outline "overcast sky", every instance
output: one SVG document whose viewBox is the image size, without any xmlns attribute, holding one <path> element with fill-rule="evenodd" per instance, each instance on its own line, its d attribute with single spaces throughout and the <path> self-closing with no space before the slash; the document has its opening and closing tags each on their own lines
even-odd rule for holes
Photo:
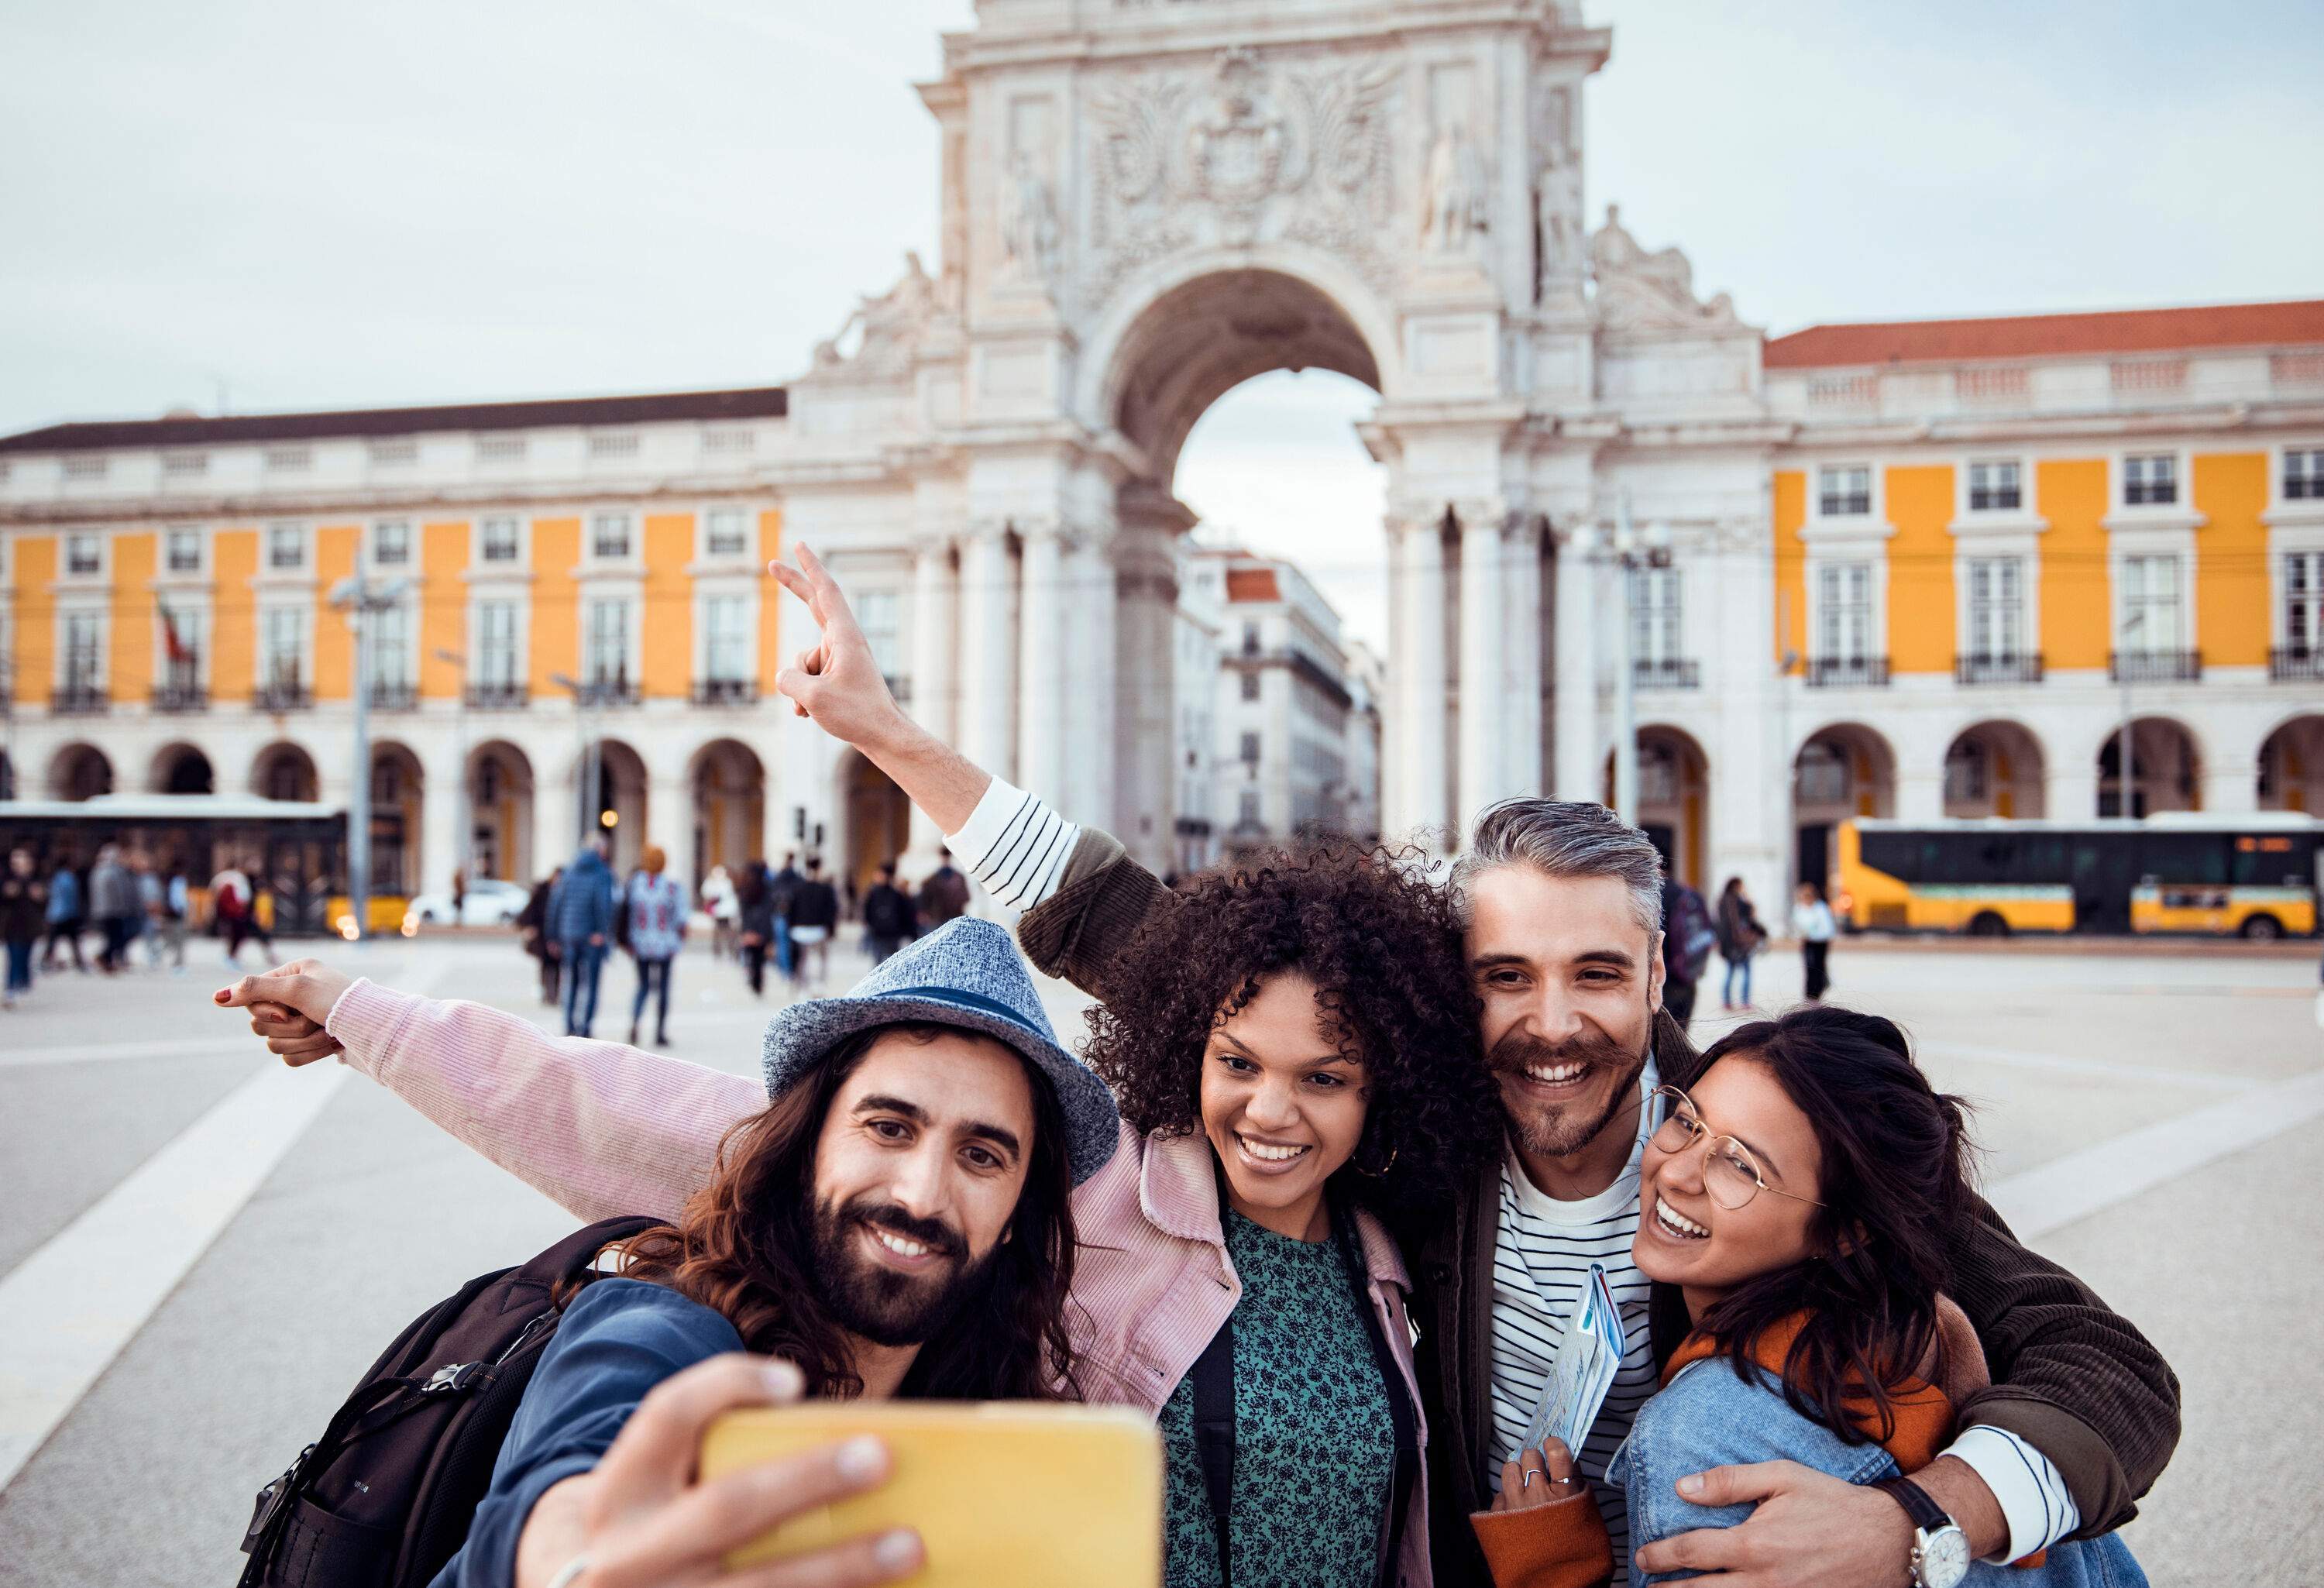
<svg viewBox="0 0 2324 1588">
<path fill-rule="evenodd" d="M 971 25 L 971 0 L 891 0 L 813 7 L 795 0 L 423 0 L 359 8 L 288 0 L 15 0 L 0 24 L 0 433 L 67 418 L 154 416 L 175 404 L 242 411 L 772 383 L 796 373 L 862 293 L 892 281 L 907 246 L 936 255 L 936 143 L 909 84 L 937 70 L 936 31 Z M 1798 0 L 1770 9 L 1706 0 L 1587 0 L 1590 19 L 1614 26 L 1613 59 L 1585 96 L 1589 207 L 1614 199 L 1642 244 L 1687 249 L 1702 291 L 1730 291 L 1743 317 L 1778 333 L 1818 321 L 2133 306 L 2323 295 L 2324 35 L 2312 5 L 2263 0 L 2196 9 L 2156 0 L 1950 0 L 1941 6 Z M 1363 634 L 1381 637 L 1379 482 L 1347 429 L 1371 396 L 1333 375 L 1257 381 L 1214 408 L 1185 453 L 1177 489 L 1226 534 L 1302 560 Z"/>
</svg>

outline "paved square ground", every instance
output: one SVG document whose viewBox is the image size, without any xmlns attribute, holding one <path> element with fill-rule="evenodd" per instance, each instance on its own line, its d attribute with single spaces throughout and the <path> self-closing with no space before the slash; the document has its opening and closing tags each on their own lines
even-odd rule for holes
<svg viewBox="0 0 2324 1588">
<path fill-rule="evenodd" d="M 475 1273 L 526 1257 L 571 1227 L 572 1219 L 338 1066 L 281 1072 L 206 996 L 224 981 L 216 945 L 202 943 L 189 975 L 58 976 L 0 1023 L 0 1564 L 9 1584 L 215 1584 L 231 1578 L 253 1492 L 312 1436 L 356 1377 L 409 1317 Z M 2304 1126 L 2324 1113 L 2324 1035 L 2314 1023 L 2315 961 L 2124 944 L 2071 955 L 2009 945 L 1988 954 L 1841 943 L 1832 997 L 1898 1018 L 1940 1084 L 1975 1098 L 1988 1190 L 2031 1243 L 2075 1270 L 2158 1341 L 2186 1388 L 2183 1442 L 2127 1537 L 2158 1585 L 2324 1581 L 2324 1486 L 2308 1445 L 2323 1423 L 2324 1174 Z M 528 960 L 503 936 L 343 949 L 337 959 L 399 987 L 492 1002 L 548 1020 Z M 753 1072 L 767 1003 L 698 948 L 680 961 L 672 1026 L 678 1056 L 735 1072 Z M 1758 1003 L 1777 1008 L 1798 995 L 1796 959 L 1779 951 L 1760 962 Z M 607 969 L 600 1036 L 624 1031 L 632 974 L 623 961 Z M 1047 990 L 1061 1029 L 1078 1033 L 1082 1002 L 1069 988 Z M 1722 1029 L 1716 986 L 1705 983 L 1698 1038 Z M 853 979 L 862 962 L 835 955 L 834 985 Z"/>
</svg>

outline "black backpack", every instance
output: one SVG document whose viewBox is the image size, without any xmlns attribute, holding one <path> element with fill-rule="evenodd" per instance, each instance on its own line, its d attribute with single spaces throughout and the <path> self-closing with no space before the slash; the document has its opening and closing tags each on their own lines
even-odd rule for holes
<svg viewBox="0 0 2324 1588">
<path fill-rule="evenodd" d="M 602 1221 L 575 1233 L 521 1266 L 481 1276 L 413 1321 L 374 1363 L 322 1433 L 281 1475 L 262 1489 L 242 1547 L 250 1557 L 238 1588 L 422 1588 L 464 1543 L 522 1394 L 560 1318 L 550 1294 L 560 1279 L 587 1280 L 600 1249 L 655 1226 L 660 1220 L 631 1216 Z"/>
</svg>

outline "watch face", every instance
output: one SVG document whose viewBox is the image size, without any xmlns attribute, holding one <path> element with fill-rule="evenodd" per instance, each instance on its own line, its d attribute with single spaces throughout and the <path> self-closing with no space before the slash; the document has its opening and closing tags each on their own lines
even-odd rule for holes
<svg viewBox="0 0 2324 1588">
<path fill-rule="evenodd" d="M 1936 1531 L 1922 1535 L 1918 1577 L 1923 1588 L 1955 1588 L 1967 1577 L 1970 1563 L 1969 1546 L 1965 1534 L 1956 1526 L 1949 1525 Z"/>
</svg>

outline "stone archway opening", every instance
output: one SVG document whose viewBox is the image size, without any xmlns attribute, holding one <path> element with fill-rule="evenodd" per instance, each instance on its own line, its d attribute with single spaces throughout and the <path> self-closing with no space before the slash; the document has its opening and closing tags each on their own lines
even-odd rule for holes
<svg viewBox="0 0 2324 1588">
<path fill-rule="evenodd" d="M 2324 817 L 2324 715 L 2307 715 L 2292 718 L 2277 727 L 2263 743 L 2258 759 L 2257 803 L 2260 809 L 2300 812 Z"/>
<path fill-rule="evenodd" d="M 2131 726 L 2132 795 L 2126 809 L 2123 796 L 2121 768 L 2122 738 L 2119 731 L 2109 734 L 2100 746 L 2097 757 L 2098 781 L 2097 814 L 2102 818 L 2200 809 L 2201 768 L 2200 753 L 2191 733 L 2182 725 L 2165 716 L 2135 718 Z"/>
<path fill-rule="evenodd" d="M 207 795 L 216 792 L 215 771 L 208 756 L 197 746 L 181 743 L 166 745 L 153 756 L 149 776 L 149 786 L 154 792 L 173 795 Z"/>
<path fill-rule="evenodd" d="M 2044 814 L 2044 756 L 2039 741 L 2024 725 L 2003 719 L 1975 725 L 1957 736 L 1946 754 L 1943 775 L 1943 815 L 1950 818 L 2041 819 Z"/>
<path fill-rule="evenodd" d="M 537 874 L 535 858 L 531 854 L 534 817 L 534 778 L 530 762 L 522 751 L 508 742 L 494 740 L 477 746 L 469 756 L 467 767 L 470 824 L 469 862 L 474 875 L 527 883 Z"/>
<path fill-rule="evenodd" d="M 1710 847 L 1709 759 L 1701 745 L 1690 734 L 1673 726 L 1657 725 L 1642 727 L 1637 734 L 1638 789 L 1637 823 L 1669 863 L 1672 875 L 1706 892 Z M 1604 803 L 1612 806 L 1615 773 L 1613 754 L 1609 752 L 1604 770 Z"/>
<path fill-rule="evenodd" d="M 731 877 L 740 877 L 748 863 L 764 857 L 765 773 L 758 755 L 736 739 L 719 739 L 703 746 L 694 758 L 689 778 L 693 804 L 691 876 L 696 888 L 714 867 L 724 867 Z M 687 857 L 672 857 L 673 865 Z"/>
<path fill-rule="evenodd" d="M 319 779 L 314 760 L 303 747 L 286 741 L 271 744 L 261 751 L 254 762 L 251 780 L 252 792 L 262 798 L 286 801 L 312 802 L 319 799 Z"/>
<path fill-rule="evenodd" d="M 49 794 L 52 799 L 77 802 L 112 793 L 115 788 L 115 772 L 110 760 L 97 747 L 85 743 L 72 743 L 60 748 L 51 759 L 49 774 Z"/>
<path fill-rule="evenodd" d="M 1833 858 L 1832 832 L 1839 823 L 1851 817 L 1886 817 L 1894 816 L 1896 773 L 1895 751 L 1878 731 L 1859 724 L 1838 724 L 1817 730 L 1802 746 L 1794 762 L 1793 792 L 1795 879 L 1827 886 Z"/>
<path fill-rule="evenodd" d="M 604 835 L 610 840 L 613 869 L 623 875 L 635 866 L 647 839 L 648 776 L 641 755 L 625 742 L 609 738 L 594 742 L 595 784 L 582 789 L 583 810 L 587 813 L 589 833 Z M 585 782 L 592 763 L 586 757 L 578 772 Z"/>
<path fill-rule="evenodd" d="M 852 883 L 857 899 L 870 886 L 882 865 L 903 855 L 909 841 L 911 808 L 908 799 L 884 773 L 861 755 L 850 751 L 839 768 L 845 823 L 844 844 L 844 864 L 830 879 L 843 889 Z"/>
<path fill-rule="evenodd" d="M 421 817 L 425 774 L 417 753 L 401 743 L 386 741 L 373 745 L 371 766 L 371 891 L 375 895 L 409 897 L 419 891 L 422 873 Z"/>
</svg>

